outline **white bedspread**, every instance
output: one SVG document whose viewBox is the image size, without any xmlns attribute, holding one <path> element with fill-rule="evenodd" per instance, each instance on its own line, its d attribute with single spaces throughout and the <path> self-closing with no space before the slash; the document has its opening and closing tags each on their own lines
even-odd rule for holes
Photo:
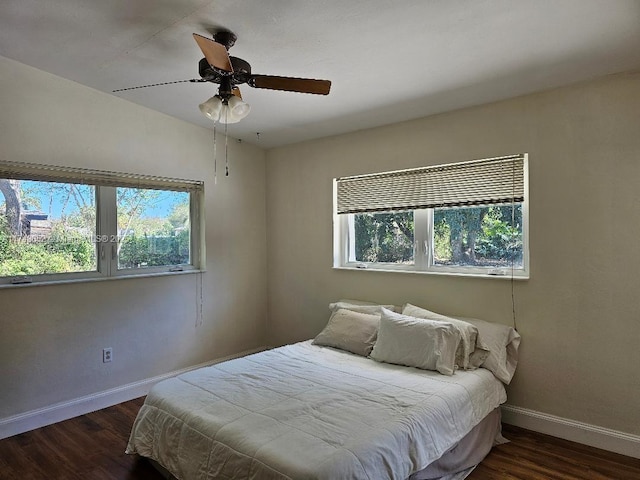
<svg viewBox="0 0 640 480">
<path fill-rule="evenodd" d="M 307 341 L 198 369 L 158 383 L 149 394 L 134 424 L 127 450 L 156 460 L 180 480 L 211 479 L 321 479 L 325 480 L 368 479 L 405 479 L 438 458 L 457 442 L 488 413 L 507 399 L 503 385 L 488 370 L 460 371 L 449 377 L 438 373 L 382 363 L 335 349 L 316 346 Z"/>
</svg>

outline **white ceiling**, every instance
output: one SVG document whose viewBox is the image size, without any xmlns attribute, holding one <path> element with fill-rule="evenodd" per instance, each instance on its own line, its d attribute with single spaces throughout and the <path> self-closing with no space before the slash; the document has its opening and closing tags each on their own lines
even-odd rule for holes
<svg viewBox="0 0 640 480">
<path fill-rule="evenodd" d="M 325 79 L 333 81 L 330 96 L 311 95 L 241 87 L 244 99 L 252 107 L 250 115 L 238 124 L 229 125 L 229 135 L 267 148 L 387 124 L 537 91 L 607 74 L 640 68 L 640 0 L 183 0 L 1 0 L 0 5 L 0 55 L 111 94 L 113 89 L 198 77 L 197 64 L 202 55 L 192 37 L 193 32 L 206 35 L 220 26 L 233 31 L 239 38 L 230 53 L 251 63 L 253 73 Z M 197 105 L 217 92 L 217 85 L 209 83 L 183 83 L 112 94 L 186 121 L 210 128 L 212 123 L 200 113 Z"/>
</svg>

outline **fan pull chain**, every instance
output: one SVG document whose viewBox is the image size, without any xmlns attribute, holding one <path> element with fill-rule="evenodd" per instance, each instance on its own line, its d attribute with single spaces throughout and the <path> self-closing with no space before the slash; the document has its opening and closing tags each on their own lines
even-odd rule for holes
<svg viewBox="0 0 640 480">
<path fill-rule="evenodd" d="M 216 122 L 214 122 L 213 129 L 213 146 L 214 168 L 214 184 L 217 184 L 217 151 L 216 130 Z"/>
<path fill-rule="evenodd" d="M 225 176 L 229 176 L 228 146 L 228 125 L 227 121 L 228 115 L 228 111 L 225 110 L 224 129 L 225 143 L 224 147 L 225 153 Z M 217 122 L 214 121 L 213 132 L 213 145 L 214 167 L 214 184 L 217 184 L 217 147 L 216 126 Z"/>
<path fill-rule="evenodd" d="M 228 125 L 229 124 L 225 123 L 225 176 L 229 177 L 229 171 L 228 152 L 228 140 L 227 129 Z"/>
</svg>

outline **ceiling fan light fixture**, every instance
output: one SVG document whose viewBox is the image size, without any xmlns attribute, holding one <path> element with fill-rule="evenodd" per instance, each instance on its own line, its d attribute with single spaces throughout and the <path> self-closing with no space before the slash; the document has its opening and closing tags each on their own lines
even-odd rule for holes
<svg viewBox="0 0 640 480">
<path fill-rule="evenodd" d="M 234 95 L 228 99 L 228 107 L 230 110 L 231 116 L 240 120 L 244 118 L 249 114 L 251 107 L 239 97 Z"/>
<path fill-rule="evenodd" d="M 248 115 L 250 111 L 250 105 L 243 101 L 238 96 L 232 96 L 225 101 L 220 95 L 216 95 L 199 105 L 199 109 L 206 117 L 215 122 L 219 122 L 225 124 L 237 123 Z"/>
<path fill-rule="evenodd" d="M 231 124 L 238 123 L 241 119 L 233 115 L 232 111 L 228 105 L 224 105 L 220 113 L 218 121 L 223 124 Z"/>
<path fill-rule="evenodd" d="M 215 95 L 199 105 L 200 111 L 209 119 L 217 122 L 223 107 L 223 103 L 222 99 L 219 95 Z"/>
</svg>

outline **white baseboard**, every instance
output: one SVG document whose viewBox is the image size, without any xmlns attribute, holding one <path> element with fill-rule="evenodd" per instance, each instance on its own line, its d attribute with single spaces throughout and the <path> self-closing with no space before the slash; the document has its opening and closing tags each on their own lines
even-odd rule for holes
<svg viewBox="0 0 640 480">
<path fill-rule="evenodd" d="M 560 438 L 572 441 L 635 458 L 640 458 L 640 436 L 626 433 L 544 413 L 520 407 L 504 404 L 502 408 L 502 419 L 504 423 Z"/>
<path fill-rule="evenodd" d="M 33 410 L 16 415 L 0 419 L 0 439 L 8 437 L 105 408 L 146 395 L 154 384 L 162 380 L 196 369 L 265 350 L 262 346 L 261 348 L 246 351 L 154 377 L 60 403 Z"/>
</svg>

